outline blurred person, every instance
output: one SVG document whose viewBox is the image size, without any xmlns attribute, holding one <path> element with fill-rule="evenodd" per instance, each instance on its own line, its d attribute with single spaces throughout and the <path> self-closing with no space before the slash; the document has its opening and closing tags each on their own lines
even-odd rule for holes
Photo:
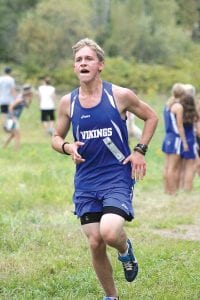
<svg viewBox="0 0 200 300">
<path fill-rule="evenodd" d="M 193 180 L 195 175 L 196 169 L 196 164 L 198 163 L 199 159 L 197 151 L 197 144 L 195 131 L 195 127 L 199 119 L 196 107 L 195 99 L 194 98 L 186 89 L 186 94 L 180 99 L 180 103 L 183 107 L 183 123 L 185 135 L 188 147 L 187 151 L 183 150 L 182 148 L 181 155 L 181 161 L 180 184 L 180 188 L 186 191 L 191 191 L 193 187 Z"/>
<path fill-rule="evenodd" d="M 49 135 L 52 135 L 54 130 L 55 112 L 55 102 L 56 98 L 55 87 L 51 85 L 51 79 L 48 77 L 47 77 L 43 80 L 43 84 L 39 86 L 38 91 L 39 98 L 40 102 L 41 118 L 41 122 L 43 123 L 45 130 Z"/>
<path fill-rule="evenodd" d="M 186 92 L 188 94 L 195 98 L 196 94 L 196 90 L 194 86 L 191 84 L 183 84 L 184 89 Z"/>
<path fill-rule="evenodd" d="M 19 119 L 21 116 L 22 112 L 24 108 L 28 108 L 31 102 L 32 98 L 33 95 L 31 86 L 29 84 L 25 84 L 22 89 L 20 93 L 16 98 L 9 106 L 9 111 L 7 115 L 7 126 L 5 122 L 5 130 L 7 130 L 9 134 L 9 135 L 4 144 L 3 146 L 5 149 L 12 140 L 12 138 L 15 142 L 15 149 L 19 151 L 20 143 L 20 128 Z"/>
<path fill-rule="evenodd" d="M 196 123 L 196 132 L 197 146 L 198 158 L 200 158 L 200 99 L 196 100 L 197 105 L 198 121 Z M 197 162 L 196 167 L 196 171 L 197 175 L 199 175 L 200 177 L 200 159 L 198 159 Z"/>
<path fill-rule="evenodd" d="M 164 114 L 165 135 L 162 146 L 162 150 L 165 154 L 164 175 L 164 189 L 165 193 L 170 194 L 176 194 L 179 188 L 180 177 L 181 163 L 181 156 L 182 146 L 185 153 L 189 150 L 185 134 L 183 123 L 183 106 L 180 102 L 180 100 L 185 94 L 185 90 L 183 84 L 179 83 L 175 83 L 172 88 L 172 96 L 168 100 L 165 106 L 163 114 Z"/>
<path fill-rule="evenodd" d="M 92 257 L 93 267 L 105 293 L 105 300 L 114 300 L 118 299 L 112 268 L 107 252 L 107 246 L 114 247 L 118 252 L 118 259 L 122 264 L 126 280 L 131 283 L 136 277 L 138 272 L 138 265 L 131 242 L 127 237 L 124 227 L 124 222 L 133 220 L 134 214 L 132 204 L 132 191 L 135 181 L 144 178 L 146 171 L 146 165 L 144 157 L 158 121 L 156 114 L 146 103 L 141 100 L 129 89 L 118 86 L 102 80 L 100 74 L 104 67 L 104 50 L 92 40 L 85 38 L 73 46 L 74 62 L 74 71 L 80 82 L 80 86 L 62 98 L 59 105 L 57 123 L 52 140 L 52 147 L 57 151 L 63 154 L 70 155 L 76 166 L 76 172 L 74 180 L 75 188 L 73 199 L 75 206 L 75 213 L 80 220 L 83 232 L 88 239 Z M 126 124 L 126 114 L 128 110 L 144 121 L 144 127 L 140 141 L 131 153 L 128 144 L 128 134 Z M 70 128 L 72 124 L 74 141 L 70 143 L 65 140 Z"/>
<path fill-rule="evenodd" d="M 197 108 L 198 114 L 198 121 L 196 123 L 196 133 L 197 147 L 197 151 L 198 155 L 196 163 L 196 169 L 195 171 L 198 176 L 200 176 L 200 107 Z"/>
<path fill-rule="evenodd" d="M 135 115 L 129 112 L 127 112 L 127 125 L 129 137 L 133 137 L 137 140 L 141 140 L 140 139 L 142 135 L 142 131 L 135 123 Z"/>
<path fill-rule="evenodd" d="M 194 97 L 196 101 L 196 107 L 198 115 L 198 119 L 196 123 L 195 121 L 195 133 L 197 145 L 197 157 L 196 162 L 195 173 L 199 175 L 200 176 L 200 142 L 200 100 L 197 100 L 196 97 L 196 90 L 194 86 L 190 84 L 185 84 L 184 86 L 187 93 L 188 93 Z"/>
<path fill-rule="evenodd" d="M 15 79 L 11 76 L 12 70 L 12 68 L 8 66 L 4 68 L 4 74 L 0 76 L 0 111 L 2 115 L 2 125 L 4 124 L 6 120 L 6 116 L 8 113 L 9 106 L 14 100 L 16 96 L 16 88 Z"/>
</svg>

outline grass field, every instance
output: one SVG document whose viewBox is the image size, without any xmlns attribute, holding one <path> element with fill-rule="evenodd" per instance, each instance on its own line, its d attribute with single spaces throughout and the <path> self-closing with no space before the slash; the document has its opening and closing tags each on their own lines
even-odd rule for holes
<svg viewBox="0 0 200 300">
<path fill-rule="evenodd" d="M 0 299 L 52 299 L 99 300 L 103 298 L 103 293 L 97 281 L 92 268 L 86 240 L 81 231 L 79 222 L 73 214 L 73 207 L 72 202 L 74 165 L 69 157 L 57 153 L 51 149 L 49 137 L 45 135 L 39 120 L 38 104 L 35 99 L 30 109 L 24 112 L 21 119 L 21 129 L 22 135 L 21 148 L 19 152 L 15 152 L 11 144 L 8 149 L 0 149 L 0 276 Z M 146 177 L 143 181 L 136 184 L 134 197 L 136 217 L 134 221 L 125 225 L 128 235 L 133 240 L 140 268 L 137 280 L 130 284 L 125 282 L 121 266 L 116 258 L 117 254 L 113 249 L 109 249 L 109 253 L 114 269 L 114 274 L 119 292 L 120 300 L 170 300 L 181 299 L 194 300 L 200 299 L 200 290 L 199 286 L 200 278 L 200 218 L 200 178 L 196 177 L 194 183 L 194 190 L 190 193 L 181 192 L 176 196 L 168 196 L 163 193 L 162 179 L 163 155 L 160 149 L 163 136 L 163 128 L 161 111 L 164 104 L 162 97 L 150 101 L 151 105 L 155 108 L 160 116 L 160 123 L 147 156 L 148 171 Z M 1 129 L 0 136 L 1 147 L 6 135 Z"/>
</svg>

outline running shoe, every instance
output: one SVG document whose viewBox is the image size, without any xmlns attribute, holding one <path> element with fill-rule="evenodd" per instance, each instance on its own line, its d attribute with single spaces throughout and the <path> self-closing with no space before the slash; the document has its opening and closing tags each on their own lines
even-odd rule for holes
<svg viewBox="0 0 200 300">
<path fill-rule="evenodd" d="M 136 259 L 133 253 L 133 248 L 129 239 L 127 241 L 129 248 L 128 247 L 128 252 L 127 256 L 122 256 L 118 255 L 119 262 L 120 261 L 121 261 L 124 271 L 125 277 L 128 282 L 132 282 L 136 277 L 138 273 L 138 264 Z"/>
</svg>

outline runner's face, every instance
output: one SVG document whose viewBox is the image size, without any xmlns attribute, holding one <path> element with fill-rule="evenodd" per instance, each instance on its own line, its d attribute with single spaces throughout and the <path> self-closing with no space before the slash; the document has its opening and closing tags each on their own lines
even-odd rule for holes
<svg viewBox="0 0 200 300">
<path fill-rule="evenodd" d="M 89 47 L 87 46 L 86 46 L 82 48 L 75 54 L 74 71 L 77 76 L 81 82 L 88 82 L 95 78 L 95 77 L 99 76 L 99 73 L 103 68 L 104 63 L 99 61 L 96 52 Z"/>
</svg>

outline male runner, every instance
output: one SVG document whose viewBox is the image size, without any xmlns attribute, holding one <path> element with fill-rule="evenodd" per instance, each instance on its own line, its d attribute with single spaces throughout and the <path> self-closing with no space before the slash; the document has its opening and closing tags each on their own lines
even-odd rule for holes
<svg viewBox="0 0 200 300">
<path fill-rule="evenodd" d="M 142 101 L 130 90 L 102 80 L 100 74 L 104 67 L 104 50 L 92 40 L 85 38 L 73 46 L 74 60 L 74 71 L 80 82 L 80 87 L 76 89 L 62 98 L 59 105 L 57 125 L 52 140 L 52 146 L 58 152 L 70 155 L 76 165 L 75 188 L 73 199 L 75 206 L 75 213 L 80 219 L 83 231 L 87 237 L 90 247 L 94 269 L 106 295 L 103 299 L 118 299 L 117 292 L 112 273 L 112 268 L 106 250 L 107 246 L 114 247 L 118 252 L 118 259 L 122 262 L 126 280 L 130 282 L 134 280 L 138 272 L 138 264 L 130 241 L 127 237 L 123 227 L 125 221 L 131 221 L 134 216 L 132 205 L 132 192 L 135 180 L 142 179 L 146 172 L 146 165 L 144 157 L 158 121 L 156 114 L 147 104 Z M 126 125 L 126 111 L 131 112 L 144 121 L 143 132 L 139 143 L 131 154 L 128 144 L 128 135 Z M 70 123 L 72 126 L 74 141 L 70 143 L 66 142 L 65 138 L 69 131 Z"/>
</svg>

